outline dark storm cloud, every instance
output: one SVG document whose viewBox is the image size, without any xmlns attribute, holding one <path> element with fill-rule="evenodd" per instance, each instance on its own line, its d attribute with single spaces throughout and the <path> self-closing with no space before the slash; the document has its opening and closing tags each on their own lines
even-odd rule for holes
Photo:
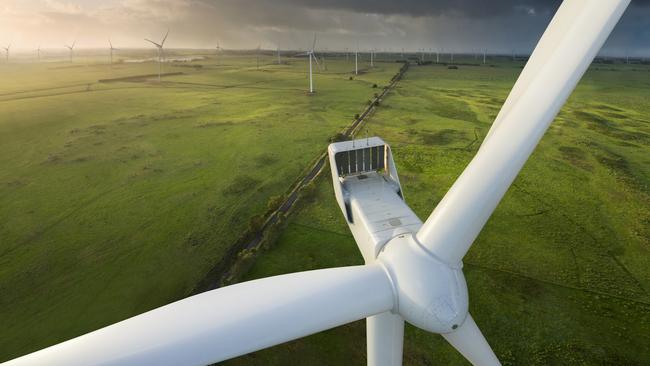
<svg viewBox="0 0 650 366">
<path fill-rule="evenodd" d="M 62 40 L 78 39 L 80 47 L 104 46 L 109 35 L 124 47 L 146 47 L 141 38 L 163 34 L 167 28 L 171 28 L 170 47 L 214 47 L 218 41 L 222 47 L 239 48 L 268 47 L 303 48 L 310 45 L 313 32 L 319 33 L 319 47 L 337 49 L 357 47 L 417 50 L 423 48 L 443 49 L 452 52 L 474 52 L 487 47 L 491 52 L 530 52 L 561 2 L 557 0 L 252 0 L 0 0 L 0 43 L 44 44 L 59 48 Z M 643 56 L 650 55 L 650 0 L 633 0 L 605 46 L 605 52 Z"/>
<path fill-rule="evenodd" d="M 340 0 L 311 0 L 307 1 L 293 0 L 284 1 L 299 6 L 306 6 L 325 9 L 338 9 L 366 13 L 393 15 L 394 14 L 405 15 L 417 17 L 424 16 L 453 15 L 475 17 L 487 17 L 509 15 L 524 9 L 533 9 L 540 12 L 548 12 L 557 9 L 561 1 L 557 0 L 494 0 L 490 1 L 478 0 L 406 0 L 402 1 L 380 0 L 360 0 L 356 1 Z"/>
<path fill-rule="evenodd" d="M 195 0 L 211 6 L 221 14 L 228 14 L 225 22 L 258 32 L 257 38 L 263 41 L 301 44 L 300 38 L 308 39 L 303 32 L 318 32 L 323 34 L 323 40 L 334 47 L 356 42 L 411 47 L 438 47 L 464 49 L 488 47 L 505 53 L 517 48 L 521 53 L 530 51 L 560 4 L 560 0 L 326 0 Z M 650 0 L 633 0 L 613 35 L 606 48 L 619 53 L 625 50 L 643 49 L 638 53 L 647 52 L 650 39 L 648 28 L 650 16 Z M 232 35 L 238 37 L 241 33 Z"/>
<path fill-rule="evenodd" d="M 509 16 L 522 12 L 534 12 L 540 14 L 552 14 L 559 6 L 562 0 L 404 0 L 400 1 L 390 0 L 277 0 L 266 4 L 276 8 L 289 5 L 295 8 L 342 10 L 360 13 L 391 15 L 405 15 L 414 17 L 429 16 L 450 15 L 480 18 L 484 17 Z M 245 4 L 253 8 L 262 6 L 265 2 L 257 0 L 238 0 L 235 2 L 241 5 Z M 650 5 L 650 0 L 633 0 L 631 7 L 642 7 Z M 217 5 L 220 1 L 207 1 Z"/>
</svg>

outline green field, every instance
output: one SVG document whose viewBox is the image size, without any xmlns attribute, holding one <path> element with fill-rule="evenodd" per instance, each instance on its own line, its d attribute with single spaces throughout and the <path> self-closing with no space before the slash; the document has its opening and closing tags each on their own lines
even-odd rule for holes
<svg viewBox="0 0 650 366">
<path fill-rule="evenodd" d="M 246 229 L 252 217 L 266 211 L 270 198 L 287 193 L 290 185 L 327 146 L 329 138 L 351 123 L 356 113 L 360 114 L 376 91 L 372 84 L 385 85 L 401 66 L 395 63 L 379 63 L 377 67 L 349 81 L 353 62 L 327 60 L 328 70 L 315 75 L 316 95 L 307 96 L 306 59 L 286 59 L 284 65 L 273 65 L 274 57 L 264 56 L 257 71 L 255 56 L 210 57 L 190 63 L 165 64 L 165 73 L 184 73 L 165 77 L 160 85 L 155 77 L 143 78 L 137 76 L 157 73 L 157 63 L 119 63 L 112 67 L 91 56 L 78 56 L 73 64 L 61 62 L 0 64 L 0 236 L 0 362 L 73 337 L 187 296 Z"/>
<path fill-rule="evenodd" d="M 470 294 L 470 311 L 504 365 L 650 365 L 650 68 L 636 65 L 593 65 L 578 87 L 463 261 Z M 457 71 L 437 66 L 411 67 L 405 78 L 383 103 L 368 124 L 370 135 L 379 135 L 392 145 L 406 200 L 419 216 L 424 220 L 473 156 L 521 69 L 519 65 L 499 64 L 494 67 L 460 66 Z M 362 264 L 362 259 L 335 200 L 328 171 L 319 179 L 315 195 L 303 201 L 302 208 L 290 218 L 286 230 L 272 248 L 260 254 L 246 279 L 326 267 Z M 365 321 L 361 321 L 226 362 L 230 365 L 365 365 Z M 440 337 L 407 325 L 404 355 L 406 365 L 464 364 L 468 363 Z"/>
</svg>

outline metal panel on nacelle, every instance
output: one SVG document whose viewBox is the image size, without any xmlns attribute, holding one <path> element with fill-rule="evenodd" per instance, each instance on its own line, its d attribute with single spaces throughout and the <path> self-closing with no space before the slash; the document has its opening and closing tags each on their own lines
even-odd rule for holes
<svg viewBox="0 0 650 366">
<path fill-rule="evenodd" d="M 331 144 L 328 151 L 336 198 L 367 264 L 374 262 L 384 244 L 396 236 L 408 232 L 415 233 L 423 223 L 404 202 L 402 191 L 390 147 L 379 137 L 368 138 Z"/>
</svg>

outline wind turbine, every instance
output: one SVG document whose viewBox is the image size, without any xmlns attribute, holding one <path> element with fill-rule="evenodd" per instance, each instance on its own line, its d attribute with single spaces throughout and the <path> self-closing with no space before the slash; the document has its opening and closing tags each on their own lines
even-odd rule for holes
<svg viewBox="0 0 650 366">
<path fill-rule="evenodd" d="M 486 60 L 487 48 L 484 48 L 483 51 L 483 64 L 486 64 Z"/>
<path fill-rule="evenodd" d="M 216 53 L 215 53 L 217 60 L 217 66 L 220 66 L 220 52 L 222 51 L 222 47 L 221 49 L 220 44 L 218 40 L 216 48 Z"/>
<path fill-rule="evenodd" d="M 112 66 L 113 62 L 113 55 L 114 51 L 116 51 L 119 49 L 114 48 L 110 39 L 109 37 L 108 42 L 109 40 L 110 52 L 110 63 Z"/>
<path fill-rule="evenodd" d="M 355 51 L 355 75 L 358 75 L 358 46 L 357 44 L 357 49 Z"/>
<path fill-rule="evenodd" d="M 160 44 L 153 41 L 149 39 L 145 38 L 145 41 L 147 41 L 151 43 L 155 46 L 157 47 L 158 56 L 159 68 L 158 78 L 159 84 L 161 81 L 162 66 L 163 58 L 163 50 L 164 44 L 167 38 L 169 33 L 169 28 L 167 32 L 165 35 Z"/>
<path fill-rule="evenodd" d="M 277 64 L 280 65 L 281 65 L 281 55 L 280 44 L 278 44 L 277 49 Z"/>
<path fill-rule="evenodd" d="M 69 55 L 70 63 L 74 62 L 73 61 L 73 54 L 74 48 L 76 44 L 76 40 L 74 41 L 73 41 L 72 45 L 65 45 L 65 47 L 69 49 Z"/>
<path fill-rule="evenodd" d="M 260 52 L 261 48 L 261 44 L 260 43 L 256 49 L 256 69 L 259 70 Z"/>
<path fill-rule="evenodd" d="M 11 44 L 10 44 L 8 45 L 6 46 L 8 47 L 3 47 L 4 51 L 5 49 L 6 55 L 6 63 L 9 63 L 9 59 Z"/>
<path fill-rule="evenodd" d="M 314 93 L 313 84 L 313 71 L 312 60 L 314 60 L 319 68 L 319 71 L 321 67 L 317 57 L 315 54 L 315 49 L 317 38 L 316 34 L 314 34 L 314 37 L 312 46 L 310 50 L 305 53 L 297 55 L 298 56 L 305 56 L 305 55 L 309 56 L 309 93 L 312 94 Z"/>
<path fill-rule="evenodd" d="M 404 201 L 390 147 L 378 138 L 334 143 L 328 150 L 337 201 L 366 261 L 366 265 L 316 270 L 266 278 L 225 287 L 184 299 L 74 339 L 8 362 L 6 366 L 41 365 L 207 365 L 272 346 L 367 317 L 367 359 L 370 366 L 401 366 L 404 320 L 428 332 L 438 333 L 475 366 L 492 366 L 500 363 L 468 311 L 468 295 L 462 260 L 468 250 L 622 15 L 631 0 L 564 0 L 519 77 L 478 152 L 426 221 L 422 223 Z"/>
</svg>

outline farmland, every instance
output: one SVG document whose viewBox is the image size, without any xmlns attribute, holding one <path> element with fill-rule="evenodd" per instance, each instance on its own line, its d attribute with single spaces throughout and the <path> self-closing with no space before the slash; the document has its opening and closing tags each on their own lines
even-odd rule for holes
<svg viewBox="0 0 650 366">
<path fill-rule="evenodd" d="M 524 364 L 539 365 L 644 365 L 650 363 L 650 77 L 648 66 L 595 64 L 588 72 L 532 156 L 464 260 L 472 314 L 504 365 Z M 425 219 L 475 153 L 521 69 L 519 64 L 499 63 L 493 67 L 461 66 L 457 69 L 435 66 L 413 67 L 368 122 L 369 134 L 382 137 L 392 146 L 406 200 L 421 219 Z M 287 227 L 275 245 L 260 253 L 244 280 L 305 270 L 364 263 L 334 198 L 328 172 L 318 180 L 315 193 L 303 200 L 301 209 L 288 219 Z M 361 321 L 226 362 L 230 365 L 343 364 L 365 364 L 365 322 Z M 407 325 L 404 354 L 405 365 L 464 364 L 468 363 L 440 337 Z"/>
<path fill-rule="evenodd" d="M 286 59 L 278 66 L 270 55 L 261 57 L 259 70 L 254 55 L 207 57 L 194 61 L 164 64 L 162 83 L 157 83 L 157 64 L 148 62 L 106 64 L 105 58 L 80 55 L 72 63 L 56 61 L 0 64 L 0 110 L 0 325 L 0 362 L 73 337 L 188 296 L 230 246 L 248 229 L 252 218 L 265 212 L 270 200 L 287 192 L 289 184 L 299 177 L 311 161 L 326 148 L 329 138 L 350 124 L 377 90 L 372 85 L 385 85 L 400 67 L 387 61 L 351 80 L 352 61 L 327 60 L 327 70 L 315 74 L 316 95 L 307 96 L 306 59 Z"/>
</svg>

